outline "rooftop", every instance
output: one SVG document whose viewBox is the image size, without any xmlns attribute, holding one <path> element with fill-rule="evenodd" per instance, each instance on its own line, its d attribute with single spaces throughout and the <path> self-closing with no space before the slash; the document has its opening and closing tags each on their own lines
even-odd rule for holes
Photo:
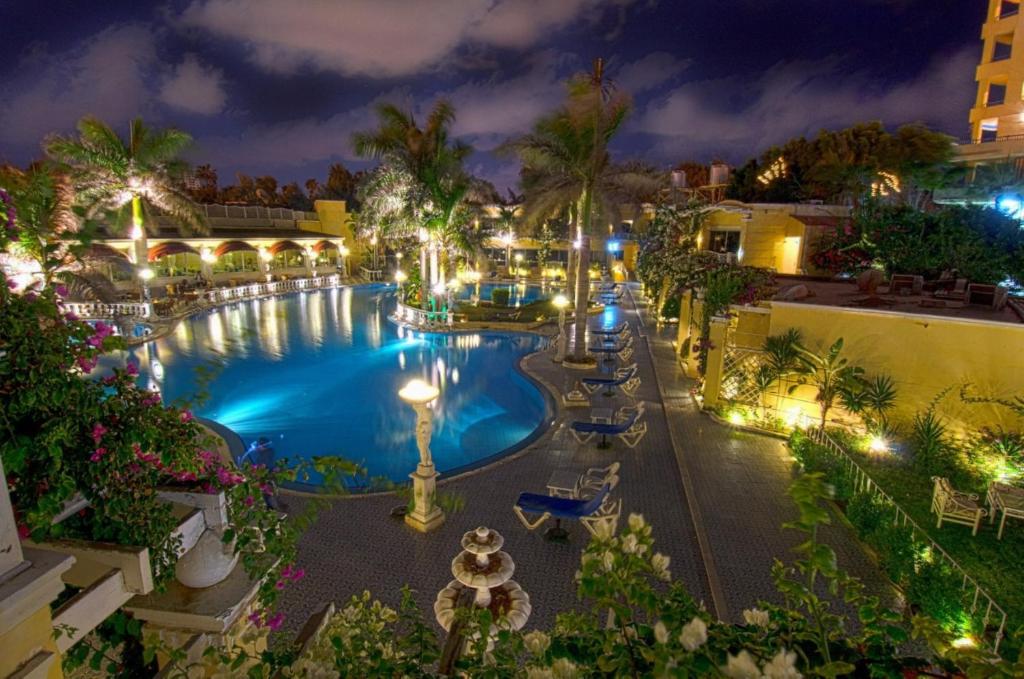
<svg viewBox="0 0 1024 679">
<path fill-rule="evenodd" d="M 887 286 L 882 286 L 873 298 L 858 288 L 855 280 L 843 281 L 828 280 L 807 276 L 776 275 L 779 291 L 773 299 L 786 302 L 885 311 L 907 314 L 915 314 L 1017 324 L 1024 323 L 1024 318 L 1009 304 L 999 310 L 990 307 L 949 299 L 936 298 L 931 292 L 926 291 L 916 294 L 903 295 L 891 294 Z M 785 292 L 794 285 L 805 285 L 810 293 L 807 297 L 796 299 L 781 299 Z M 1022 308 L 1018 297 L 1018 308 Z"/>
</svg>

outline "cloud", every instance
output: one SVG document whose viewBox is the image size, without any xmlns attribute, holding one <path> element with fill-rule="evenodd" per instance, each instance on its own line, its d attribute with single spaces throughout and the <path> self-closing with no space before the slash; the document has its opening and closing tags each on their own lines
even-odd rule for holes
<svg viewBox="0 0 1024 679">
<path fill-rule="evenodd" d="M 176 66 L 164 81 L 158 95 L 161 101 L 171 106 L 188 112 L 206 115 L 221 113 L 227 100 L 223 85 L 223 73 L 218 69 L 204 67 L 194 54 L 187 54 L 182 62 Z"/>
<path fill-rule="evenodd" d="M 791 62 L 775 65 L 752 83 L 731 79 L 687 83 L 651 103 L 631 128 L 659 138 L 651 151 L 664 159 L 677 160 L 681 154 L 703 157 L 717 153 L 737 161 L 760 153 L 770 145 L 782 143 L 793 136 L 812 134 L 823 128 L 837 128 L 861 121 L 882 120 L 887 126 L 920 121 L 945 129 L 966 128 L 966 114 L 973 98 L 973 73 L 976 63 L 976 50 L 973 46 L 937 60 L 916 79 L 902 82 L 881 82 L 864 74 L 844 75 L 839 60 L 820 62 Z M 733 108 L 721 107 L 718 102 L 742 102 Z"/>
<path fill-rule="evenodd" d="M 608 9 L 617 9 L 620 15 L 637 0 L 421 0 L 412 4 L 404 0 L 349 0 L 342 5 L 332 0 L 309 0 L 300 7 L 274 0 L 195 0 L 180 14 L 181 25 L 203 29 L 218 36 L 244 43 L 251 59 L 261 67 L 274 73 L 293 73 L 307 66 L 352 76 L 391 78 L 417 73 L 436 66 L 454 56 L 460 48 L 481 45 L 505 48 L 526 48 L 585 15 L 596 21 Z"/>
<path fill-rule="evenodd" d="M 132 24 L 107 28 L 64 52 L 50 52 L 44 48 L 25 58 L 15 71 L 18 75 L 4 84 L 9 94 L 0 103 L 0 141 L 22 150 L 37 146 L 43 136 L 56 130 L 70 130 L 83 115 L 94 115 L 115 126 L 148 111 L 150 75 L 157 62 L 152 33 L 146 27 Z"/>
<path fill-rule="evenodd" d="M 672 80 L 692 64 L 692 59 L 680 59 L 666 52 L 653 52 L 637 60 L 624 64 L 616 69 L 612 76 L 613 80 L 620 89 L 634 95 L 644 93 L 665 83 Z"/>
</svg>

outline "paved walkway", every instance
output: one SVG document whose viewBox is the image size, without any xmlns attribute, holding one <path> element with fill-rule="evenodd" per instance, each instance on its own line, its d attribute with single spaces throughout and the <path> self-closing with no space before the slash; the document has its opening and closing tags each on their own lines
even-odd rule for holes
<svg viewBox="0 0 1024 679">
<path fill-rule="evenodd" d="M 735 620 L 759 599 L 777 599 L 768 573 L 775 556 L 785 559 L 800 537 L 780 527 L 796 513 L 785 491 L 791 477 L 789 461 L 781 441 L 753 435 L 737 435 L 697 412 L 688 394 L 689 383 L 677 367 L 669 341 L 651 330 L 628 297 L 612 317 L 629 321 L 637 335 L 635 359 L 642 382 L 636 398 L 645 402 L 648 434 L 634 451 L 615 440 L 610 451 L 576 444 L 566 425 L 574 419 L 586 419 L 586 410 L 560 411 L 551 429 L 529 448 L 490 467 L 441 483 L 442 492 L 459 493 L 465 500 L 465 509 L 451 516 L 439 530 L 423 536 L 388 515 L 398 501 L 391 496 L 338 499 L 300 541 L 300 561 L 308 576 L 285 592 L 283 603 L 287 627 L 294 629 L 330 599 L 339 604 L 367 589 L 386 603 L 397 603 L 402 585 L 410 584 L 429 619 L 435 594 L 451 580 L 450 563 L 457 554 L 462 533 L 483 524 L 504 534 L 505 549 L 517 564 L 515 578 L 531 596 L 533 611 L 528 627 L 549 627 L 557 612 L 581 607 L 572 578 L 589 535 L 577 524 L 567 525 L 571 536 L 569 544 L 546 543 L 539 531 L 527 532 L 510 509 L 520 491 L 545 492 L 546 482 L 555 469 L 603 466 L 616 460 L 622 463 L 618 493 L 623 499 L 623 523 L 630 512 L 642 513 L 654 526 L 655 548 L 671 557 L 671 571 L 697 599 L 724 618 Z M 827 531 L 843 566 L 881 586 L 881 577 L 841 527 Z M 544 353 L 527 358 L 524 368 L 561 392 L 571 388 L 579 374 L 558 366 Z M 626 404 L 630 399 L 597 395 L 593 399 L 612 408 Z M 304 501 L 289 497 L 286 501 L 297 510 Z"/>
</svg>

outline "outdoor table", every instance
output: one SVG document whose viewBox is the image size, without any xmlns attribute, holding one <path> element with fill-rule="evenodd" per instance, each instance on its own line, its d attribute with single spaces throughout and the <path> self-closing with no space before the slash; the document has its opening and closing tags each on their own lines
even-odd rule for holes
<svg viewBox="0 0 1024 679">
<path fill-rule="evenodd" d="M 997 538 L 1001 540 L 1007 516 L 1024 520 L 1024 490 L 1001 484 L 994 484 L 989 487 L 987 498 L 990 509 L 991 520 L 994 520 L 996 513 L 1001 511 L 1002 515 L 1000 519 Z"/>
<path fill-rule="evenodd" d="M 574 498 L 576 487 L 580 477 L 579 472 L 569 469 L 556 469 L 552 474 L 547 483 L 548 495 L 555 497 Z"/>
<path fill-rule="evenodd" d="M 592 422 L 596 423 L 613 424 L 613 408 L 593 408 L 590 413 L 590 418 Z"/>
</svg>

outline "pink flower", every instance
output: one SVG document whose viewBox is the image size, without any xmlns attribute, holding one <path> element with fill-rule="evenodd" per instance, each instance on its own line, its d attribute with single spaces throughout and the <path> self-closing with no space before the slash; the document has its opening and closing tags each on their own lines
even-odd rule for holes
<svg viewBox="0 0 1024 679">
<path fill-rule="evenodd" d="M 154 392 L 152 395 L 142 400 L 142 404 L 146 406 L 153 406 L 158 404 L 161 402 L 161 398 L 159 394 Z"/>
<path fill-rule="evenodd" d="M 275 584 L 275 588 L 280 591 L 284 589 L 286 585 L 286 584 L 284 580 L 278 580 Z"/>
<path fill-rule="evenodd" d="M 73 312 L 69 311 L 64 314 L 65 320 L 73 322 L 79 320 L 79 317 Z"/>
<path fill-rule="evenodd" d="M 18 283 L 14 280 L 10 278 L 8 278 L 6 282 L 7 282 L 7 287 L 12 290 L 16 288 Z"/>
<path fill-rule="evenodd" d="M 24 299 L 27 301 L 32 302 L 36 300 L 37 296 L 38 295 L 34 292 L 26 292 L 24 295 Z"/>
<path fill-rule="evenodd" d="M 103 456 L 107 454 L 107 449 L 103 447 L 98 447 L 90 456 L 90 461 L 95 463 L 99 461 Z"/>
<path fill-rule="evenodd" d="M 112 375 L 105 377 L 101 380 L 104 385 L 113 385 L 117 380 L 117 375 Z"/>
<path fill-rule="evenodd" d="M 54 289 L 57 295 L 61 297 L 68 297 L 68 290 L 66 286 L 61 284 L 57 284 Z"/>
<path fill-rule="evenodd" d="M 194 419 L 192 412 L 188 410 L 183 410 L 180 415 L 181 422 L 186 423 Z"/>
<path fill-rule="evenodd" d="M 300 580 L 304 577 L 305 573 L 304 568 L 297 568 L 292 572 L 291 579 L 292 581 L 296 581 Z"/>
<path fill-rule="evenodd" d="M 243 501 L 246 507 L 252 507 L 254 503 L 254 498 L 251 496 L 247 496 Z"/>
<path fill-rule="evenodd" d="M 247 616 L 247 620 L 258 627 L 262 622 L 262 616 L 261 612 L 257 610 L 252 612 Z"/>
<path fill-rule="evenodd" d="M 216 472 L 217 478 L 222 485 L 229 486 L 234 486 L 244 481 L 244 477 L 238 474 L 232 473 L 224 467 L 219 467 Z"/>
<path fill-rule="evenodd" d="M 98 363 L 98 359 L 94 358 L 89 358 L 85 356 L 80 356 L 76 359 L 76 363 L 81 370 L 87 373 L 92 371 Z"/>
<path fill-rule="evenodd" d="M 272 631 L 277 631 L 282 625 L 284 617 L 284 613 L 277 613 L 269 618 L 266 622 L 267 627 Z"/>
<path fill-rule="evenodd" d="M 94 443 L 98 444 L 109 430 L 100 423 L 95 423 L 92 431 L 91 436 L 94 441 Z"/>
</svg>

